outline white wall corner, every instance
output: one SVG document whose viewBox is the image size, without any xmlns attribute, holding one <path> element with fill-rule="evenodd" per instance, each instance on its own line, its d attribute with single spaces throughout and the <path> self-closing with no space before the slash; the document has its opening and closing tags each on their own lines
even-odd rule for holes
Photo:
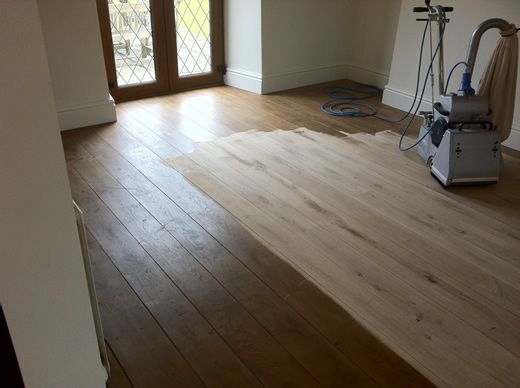
<svg viewBox="0 0 520 388">
<path fill-rule="evenodd" d="M 226 75 L 224 76 L 224 80 L 225 84 L 233 87 L 248 91 L 259 94 L 263 93 L 262 92 L 262 74 L 256 73 L 241 69 L 235 68 L 227 68 Z"/>
<path fill-rule="evenodd" d="M 227 73 L 224 78 L 225 84 L 234 87 L 260 94 L 267 94 L 290 89 L 343 79 L 349 79 L 361 83 L 373 85 L 382 88 L 388 83 L 388 75 L 372 70 L 349 64 L 341 64 L 337 65 L 316 67 L 301 69 L 273 74 L 264 75 L 236 68 L 228 68 Z"/>
<path fill-rule="evenodd" d="M 268 75 L 264 75 L 262 81 L 262 94 L 267 94 L 276 92 L 310 85 L 342 79 L 346 77 L 347 69 L 348 65 L 344 64 L 339 65 L 325 66 L 308 68 Z"/>
<path fill-rule="evenodd" d="M 106 99 L 79 105 L 72 105 L 60 107 L 57 108 L 57 112 L 59 124 L 62 131 L 113 122 L 117 120 L 116 110 L 114 100 L 109 94 Z"/>
<path fill-rule="evenodd" d="M 382 89 L 388 84 L 389 76 L 388 74 L 382 73 L 368 68 L 350 64 L 346 66 L 346 71 L 345 78 L 361 83 L 369 85 L 376 86 Z"/>
<path fill-rule="evenodd" d="M 513 123 L 513 127 L 510 135 L 509 138 L 502 143 L 504 146 L 520 151 L 520 123 Z"/>
<path fill-rule="evenodd" d="M 402 110 L 406 112 L 409 110 L 413 103 L 414 99 L 414 95 L 408 92 L 395 87 L 388 84 L 384 89 L 382 102 L 386 105 Z M 431 110 L 431 99 L 423 98 L 421 105 L 418 111 L 427 110 Z"/>
</svg>

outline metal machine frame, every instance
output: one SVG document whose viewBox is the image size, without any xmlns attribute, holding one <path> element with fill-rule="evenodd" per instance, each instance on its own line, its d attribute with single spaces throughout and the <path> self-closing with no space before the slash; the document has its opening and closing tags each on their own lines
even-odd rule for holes
<svg viewBox="0 0 520 388">
<path fill-rule="evenodd" d="M 483 34 L 490 29 L 497 28 L 503 31 L 510 28 L 511 24 L 502 19 L 490 19 L 485 21 L 473 32 L 468 52 L 459 93 L 446 93 L 444 81 L 444 55 L 443 38 L 445 26 L 449 21 L 445 13 L 453 11 L 453 7 L 430 6 L 430 1 L 426 0 L 427 7 L 416 7 L 413 12 L 428 12 L 428 19 L 418 19 L 437 23 L 439 32 L 438 67 L 438 87 L 440 98 L 434 103 L 433 93 L 435 81 L 432 71 L 432 110 L 420 112 L 424 119 L 420 130 L 417 151 L 431 169 L 431 173 L 444 186 L 467 184 L 485 184 L 498 182 L 502 163 L 500 137 L 490 119 L 489 103 L 487 97 L 475 96 L 475 92 L 471 85 L 471 80 L 480 41 Z"/>
</svg>

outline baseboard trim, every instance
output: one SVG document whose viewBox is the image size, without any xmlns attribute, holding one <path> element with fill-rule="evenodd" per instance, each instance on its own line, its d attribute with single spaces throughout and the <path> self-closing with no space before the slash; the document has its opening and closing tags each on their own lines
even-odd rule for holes
<svg viewBox="0 0 520 388">
<path fill-rule="evenodd" d="M 405 111 L 409 110 L 413 102 L 414 95 L 406 91 L 388 85 L 385 89 L 383 95 L 383 104 Z M 520 124 L 514 122 L 510 137 L 502 143 L 505 146 L 516 150 L 520 150 Z M 419 110 L 431 110 L 431 99 L 424 99 Z"/>
<path fill-rule="evenodd" d="M 377 86 L 383 88 L 388 82 L 388 75 L 370 69 L 366 69 L 353 64 L 342 64 L 338 65 L 326 66 L 297 69 L 289 71 L 265 75 L 231 67 L 227 69 L 227 73 L 224 78 L 225 84 L 234 87 L 260 94 L 267 94 L 290 89 L 337 80 L 348 79 L 358 82 Z"/>
<path fill-rule="evenodd" d="M 511 148 L 515 150 L 520 151 L 520 124 L 513 124 L 513 127 L 510 135 L 508 139 L 507 139 L 501 144 L 504 146 Z"/>
<path fill-rule="evenodd" d="M 226 73 L 224 80 L 225 84 L 237 88 L 259 94 L 263 93 L 262 92 L 262 75 L 258 73 L 251 72 L 244 70 L 236 68 L 227 68 Z"/>
<path fill-rule="evenodd" d="M 117 121 L 115 105 L 114 101 L 110 95 L 106 100 L 80 105 L 74 105 L 63 107 L 59 107 L 57 110 L 59 124 L 62 131 L 79 128 L 95 125 Z"/>
<path fill-rule="evenodd" d="M 302 69 L 274 74 L 264 75 L 262 81 L 262 93 L 267 94 L 290 89 L 341 79 L 346 78 L 346 70 L 348 65 L 342 64 L 343 65 L 326 66 Z"/>
<path fill-rule="evenodd" d="M 382 89 L 388 84 L 389 76 L 388 74 L 381 73 L 377 71 L 350 64 L 346 66 L 346 71 L 345 78 L 364 84 L 376 86 Z"/>
<path fill-rule="evenodd" d="M 409 110 L 413 103 L 414 99 L 414 94 L 408 92 L 389 85 L 384 88 L 382 103 L 386 105 L 405 111 L 405 112 Z M 431 110 L 431 99 L 423 98 L 419 111 L 424 110 Z"/>
</svg>

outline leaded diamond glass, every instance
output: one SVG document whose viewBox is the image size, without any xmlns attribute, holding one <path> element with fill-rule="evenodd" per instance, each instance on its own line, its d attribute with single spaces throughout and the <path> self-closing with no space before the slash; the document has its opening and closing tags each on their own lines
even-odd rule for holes
<svg viewBox="0 0 520 388">
<path fill-rule="evenodd" d="M 118 86 L 125 86 L 151 82 L 156 80 L 151 19 L 150 0 L 108 0 L 111 25 L 111 29 Z"/>
<path fill-rule="evenodd" d="M 210 12 L 210 0 L 174 0 L 176 28 L 177 51 L 178 63 L 178 76 L 183 77 L 211 72 L 211 45 Z"/>
</svg>

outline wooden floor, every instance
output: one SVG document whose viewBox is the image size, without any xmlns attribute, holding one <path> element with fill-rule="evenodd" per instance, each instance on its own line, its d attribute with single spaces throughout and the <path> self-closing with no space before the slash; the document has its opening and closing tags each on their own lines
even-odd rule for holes
<svg viewBox="0 0 520 388">
<path fill-rule="evenodd" d="M 382 254 L 379 246 L 372 247 L 365 266 L 380 258 L 393 258 L 376 278 L 366 280 L 376 289 L 367 290 L 367 310 L 389 315 L 387 328 L 357 323 L 361 316 L 354 311 L 347 312 L 286 261 L 270 251 L 211 198 L 204 194 L 164 161 L 193 152 L 196 142 L 212 141 L 241 131 L 307 128 L 330 135 L 367 132 L 372 133 L 391 128 L 371 119 L 344 119 L 323 115 L 319 108 L 324 99 L 319 85 L 268 96 L 259 96 L 231 88 L 221 87 L 117 105 L 119 121 L 115 124 L 67 132 L 63 138 L 74 199 L 85 212 L 97 289 L 112 368 L 111 387 L 230 386 L 426 386 L 430 384 L 409 362 L 436 383 L 443 384 L 456 381 L 468 386 L 474 382 L 512 386 L 518 382 L 518 276 L 517 245 L 508 245 L 518 233 L 518 179 L 492 196 L 483 196 L 478 190 L 467 195 L 472 210 L 479 205 L 497 239 L 488 247 L 477 233 L 479 225 L 460 220 L 444 227 L 432 219 L 422 219 L 419 230 L 400 234 L 394 245 L 408 243 L 407 257 L 414 257 L 416 263 L 398 261 L 393 251 Z M 436 190 L 431 185 L 421 189 L 412 184 L 403 193 L 403 201 L 416 204 L 425 190 Z M 437 251 L 436 238 L 444 231 L 456 228 L 457 240 Z M 408 323 L 411 329 L 403 346 L 396 336 L 396 329 Z M 472 339 L 476 338 L 466 358 L 457 341 Z M 424 366 L 429 358 L 446 367 L 445 374 Z M 427 246 L 411 238 L 426 230 L 430 233 Z M 437 293 L 436 303 L 412 305 L 424 301 L 426 292 Z M 462 208 L 450 196 L 443 211 Z M 375 233 L 384 237 L 391 225 L 381 223 Z M 497 227 L 517 222 L 505 237 Z M 377 339 L 385 337 L 388 344 L 401 344 L 392 351 Z M 382 295 L 392 292 L 391 303 L 381 305 Z M 385 137 L 376 137 L 380 148 L 390 147 Z M 420 359 L 412 358 L 414 343 L 421 349 Z M 465 314 L 466 321 L 451 313 L 457 307 Z M 397 116 L 400 112 L 381 107 L 384 114 Z M 417 169 L 412 160 L 404 167 L 408 172 Z M 201 170 L 210 176 L 215 173 L 213 165 Z M 366 201 L 379 201 L 377 189 Z M 465 364 L 475 368 L 466 380 Z M 301 244 L 302 253 L 308 254 L 308 244 Z M 452 245 L 472 238 L 472 244 Z M 450 257 L 466 259 L 465 266 Z M 383 179 L 391 187 L 393 175 Z M 384 275 L 384 287 L 375 281 Z M 366 193 L 360 184 L 352 189 Z M 408 364 L 395 351 L 405 356 Z"/>
<path fill-rule="evenodd" d="M 499 211 L 470 200 L 465 203 L 465 193 L 471 191 L 490 201 L 499 194 L 513 202 L 520 192 L 520 162 L 506 155 L 504 181 L 494 187 L 445 190 L 430 176 L 420 158 L 402 156 L 396 148 L 399 138 L 394 132 L 383 132 L 376 135 L 355 134 L 342 139 L 304 129 L 294 131 L 246 132 L 199 145 L 194 153 L 173 159 L 170 164 L 231 213 L 259 238 L 329 294 L 366 327 L 370 328 L 391 347 L 438 385 L 461 386 L 512 386 L 520 381 L 520 304 L 518 299 L 520 287 L 520 209 L 512 206 L 509 212 Z"/>
</svg>

